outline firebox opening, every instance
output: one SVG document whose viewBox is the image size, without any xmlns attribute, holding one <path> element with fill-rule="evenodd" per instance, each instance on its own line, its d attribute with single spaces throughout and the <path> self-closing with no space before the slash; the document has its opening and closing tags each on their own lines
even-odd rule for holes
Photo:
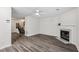
<svg viewBox="0 0 79 59">
<path fill-rule="evenodd" d="M 60 30 L 60 37 L 65 40 L 68 41 L 69 41 L 69 36 L 70 38 L 69 34 L 69 31 L 64 30 Z"/>
</svg>

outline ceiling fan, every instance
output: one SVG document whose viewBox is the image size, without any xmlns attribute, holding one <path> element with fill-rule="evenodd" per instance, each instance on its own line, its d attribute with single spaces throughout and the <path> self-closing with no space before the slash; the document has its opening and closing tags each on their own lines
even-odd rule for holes
<svg viewBox="0 0 79 59">
<path fill-rule="evenodd" d="M 36 9 L 34 12 L 34 15 L 39 16 L 43 15 L 41 14 L 47 14 L 45 13 L 44 12 L 39 10 L 40 9 Z"/>
<path fill-rule="evenodd" d="M 37 8 L 37 10 L 35 10 L 35 15 L 40 16 L 40 12 Z"/>
</svg>

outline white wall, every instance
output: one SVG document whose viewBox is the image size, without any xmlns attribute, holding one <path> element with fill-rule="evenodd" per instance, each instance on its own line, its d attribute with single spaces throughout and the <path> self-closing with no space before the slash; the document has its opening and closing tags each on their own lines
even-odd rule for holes
<svg viewBox="0 0 79 59">
<path fill-rule="evenodd" d="M 38 18 L 30 16 L 26 17 L 24 18 L 26 18 L 25 21 L 26 21 L 25 26 L 25 35 L 27 36 L 36 35 L 34 34 L 39 34 L 40 27 L 39 24 L 40 23 Z"/>
<path fill-rule="evenodd" d="M 0 7 L 0 49 L 7 47 L 11 45 L 11 8 L 7 7 Z M 10 21 L 5 21 L 8 20 Z"/>
<path fill-rule="evenodd" d="M 72 26 L 76 26 L 76 17 L 77 19 L 76 14 L 76 9 L 69 11 L 63 14 L 56 17 L 50 17 L 42 19 L 41 18 L 40 24 L 40 28 L 41 26 L 40 31 L 41 33 L 51 35 L 58 36 L 58 31 L 60 30 L 57 30 L 61 28 L 58 26 L 58 23 L 62 23 L 62 25 L 66 25 L 70 26 L 68 25 Z"/>
<path fill-rule="evenodd" d="M 57 21 L 59 20 L 54 19 L 56 18 L 50 17 L 48 18 L 44 18 L 40 20 L 40 32 L 41 34 L 45 34 L 55 36 L 57 36 Z"/>
</svg>

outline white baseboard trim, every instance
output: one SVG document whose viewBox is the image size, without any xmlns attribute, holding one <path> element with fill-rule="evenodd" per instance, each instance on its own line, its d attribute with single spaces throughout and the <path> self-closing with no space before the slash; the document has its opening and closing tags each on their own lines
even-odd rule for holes
<svg viewBox="0 0 79 59">
<path fill-rule="evenodd" d="M 30 36 L 37 35 L 39 34 L 31 34 L 29 35 L 24 35 L 29 37 Z"/>
</svg>

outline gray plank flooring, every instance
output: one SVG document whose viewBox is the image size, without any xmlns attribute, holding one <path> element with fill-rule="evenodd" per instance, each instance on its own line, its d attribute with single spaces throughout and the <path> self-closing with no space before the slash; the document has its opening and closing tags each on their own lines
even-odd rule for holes
<svg viewBox="0 0 79 59">
<path fill-rule="evenodd" d="M 77 49 L 75 45 L 71 44 L 65 44 L 57 39 L 55 38 L 57 37 L 45 35 L 39 34 L 37 35 L 32 36 L 28 37 L 24 36 L 17 38 L 19 39 L 15 41 L 12 45 L 12 46 L 5 48 L 0 50 L 0 52 L 77 52 Z"/>
</svg>

